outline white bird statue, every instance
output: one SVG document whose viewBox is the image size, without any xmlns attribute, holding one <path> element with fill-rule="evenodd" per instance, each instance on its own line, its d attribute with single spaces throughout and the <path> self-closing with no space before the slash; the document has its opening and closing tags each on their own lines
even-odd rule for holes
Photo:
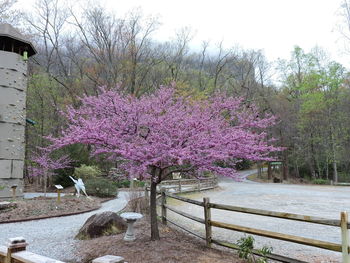
<svg viewBox="0 0 350 263">
<path fill-rule="evenodd" d="M 75 183 L 75 187 L 77 191 L 77 195 L 79 199 L 80 195 L 80 190 L 82 190 L 85 195 L 89 198 L 89 197 L 86 192 L 84 183 L 83 182 L 81 178 L 78 178 L 78 180 L 75 180 L 73 177 L 69 176 L 74 183 Z"/>
</svg>

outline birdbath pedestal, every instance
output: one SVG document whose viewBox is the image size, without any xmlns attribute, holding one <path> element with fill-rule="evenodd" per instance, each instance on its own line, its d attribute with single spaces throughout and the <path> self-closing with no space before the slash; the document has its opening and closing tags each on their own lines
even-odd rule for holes
<svg viewBox="0 0 350 263">
<path fill-rule="evenodd" d="M 125 219 L 128 225 L 128 227 L 125 235 L 124 238 L 125 241 L 135 241 L 134 228 L 133 226 L 136 221 L 137 220 L 142 218 L 143 216 L 143 215 L 138 213 L 132 212 L 124 212 L 126 213 L 122 213 L 120 216 Z"/>
</svg>

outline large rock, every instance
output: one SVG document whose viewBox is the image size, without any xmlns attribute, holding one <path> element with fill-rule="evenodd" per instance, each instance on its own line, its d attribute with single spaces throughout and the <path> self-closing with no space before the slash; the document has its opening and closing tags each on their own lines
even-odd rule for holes
<svg viewBox="0 0 350 263">
<path fill-rule="evenodd" d="M 13 208 L 17 207 L 17 204 L 16 203 L 3 201 L 2 203 L 0 200 L 0 210 L 4 210 L 6 209 Z"/>
<path fill-rule="evenodd" d="M 108 211 L 106 212 L 100 213 L 93 215 L 89 218 L 87 220 L 80 230 L 76 238 L 81 239 L 85 239 L 94 238 L 105 235 L 117 234 L 118 233 L 125 232 L 127 228 L 127 225 L 123 218 L 122 218 L 113 212 Z"/>
</svg>

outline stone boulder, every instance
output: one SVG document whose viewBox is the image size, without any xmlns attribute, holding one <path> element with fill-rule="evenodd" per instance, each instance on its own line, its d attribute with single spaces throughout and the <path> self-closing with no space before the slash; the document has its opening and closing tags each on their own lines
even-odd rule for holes
<svg viewBox="0 0 350 263">
<path fill-rule="evenodd" d="M 111 211 L 107 211 L 93 215 L 87 219 L 87 220 L 81 228 L 77 234 L 76 238 L 81 239 L 87 239 L 94 238 L 102 236 L 116 234 L 121 233 L 126 231 L 127 225 L 123 218 Z"/>
<path fill-rule="evenodd" d="M 17 206 L 17 204 L 12 202 L 2 201 L 4 202 L 0 202 L 0 210 L 3 210 L 12 208 L 16 208 Z"/>
</svg>

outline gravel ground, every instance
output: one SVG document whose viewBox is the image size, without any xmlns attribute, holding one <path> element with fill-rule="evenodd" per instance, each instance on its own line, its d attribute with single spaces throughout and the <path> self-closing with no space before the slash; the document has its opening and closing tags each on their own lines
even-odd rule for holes
<svg viewBox="0 0 350 263">
<path fill-rule="evenodd" d="M 6 245 L 8 238 L 20 236 L 24 237 L 29 245 L 27 249 L 32 252 L 66 262 L 72 261 L 74 258 L 73 249 L 75 241 L 74 237 L 87 218 L 96 213 L 106 211 L 119 211 L 127 205 L 128 193 L 124 192 L 119 192 L 119 198 L 103 203 L 101 208 L 99 210 L 79 215 L 47 219 L 18 223 L 0 224 L 0 245 Z"/>
<path fill-rule="evenodd" d="M 200 193 L 187 195 L 190 198 L 200 200 L 204 197 L 209 197 L 211 202 L 275 211 L 285 212 L 315 216 L 333 219 L 339 219 L 341 211 L 350 211 L 350 187 L 275 184 L 271 184 L 248 182 L 236 182 L 227 178 L 223 178 L 219 182 L 220 189 L 208 191 Z M 326 226 L 280 219 L 244 214 L 212 209 L 212 219 L 218 221 L 294 235 L 337 243 L 341 242 L 340 228 L 336 227 Z M 264 245 L 272 246 L 274 253 L 288 256 L 309 262 L 341 262 L 341 254 L 321 249 L 255 236 L 254 237 L 257 243 L 257 247 Z M 213 228 L 213 238 L 236 242 L 243 234 L 241 233 L 217 228 Z M 203 208 L 178 201 L 173 201 L 171 199 L 169 204 L 177 206 L 181 210 L 197 216 L 203 218 Z M 204 234 L 204 226 L 200 224 L 168 211 L 168 216 L 203 234 Z M 250 172 L 245 172 L 246 176 Z"/>
<path fill-rule="evenodd" d="M 333 219 L 338 219 L 341 211 L 350 211 L 350 187 L 272 184 L 257 183 L 246 181 L 239 183 L 225 177 L 219 182 L 220 189 L 202 192 L 197 194 L 186 195 L 190 198 L 200 200 L 204 197 L 209 197 L 212 202 L 276 211 L 318 216 Z M 5 245 L 9 237 L 24 236 L 29 244 L 28 250 L 49 257 L 68 262 L 74 259 L 73 246 L 76 242 L 73 238 L 86 219 L 97 211 L 79 215 L 18 223 L 4 224 L 0 225 L 0 244 Z M 340 243 L 340 232 L 339 228 L 278 219 L 230 212 L 212 209 L 212 216 L 213 220 L 284 233 L 333 242 Z M 272 246 L 275 253 L 297 258 L 309 262 L 341 262 L 341 254 L 319 249 L 261 237 L 255 237 L 258 247 L 265 245 Z M 128 193 L 120 191 L 119 198 L 105 203 L 97 212 L 108 211 L 119 211 L 126 205 Z M 215 238 L 234 242 L 244 234 L 236 232 L 214 228 L 213 233 Z M 203 218 L 203 208 L 172 200 L 169 204 L 177 206 L 182 210 Z M 204 226 L 168 211 L 168 216 L 192 228 L 200 233 L 204 233 Z M 253 172 L 245 172 L 241 174 L 246 176 Z"/>
</svg>

